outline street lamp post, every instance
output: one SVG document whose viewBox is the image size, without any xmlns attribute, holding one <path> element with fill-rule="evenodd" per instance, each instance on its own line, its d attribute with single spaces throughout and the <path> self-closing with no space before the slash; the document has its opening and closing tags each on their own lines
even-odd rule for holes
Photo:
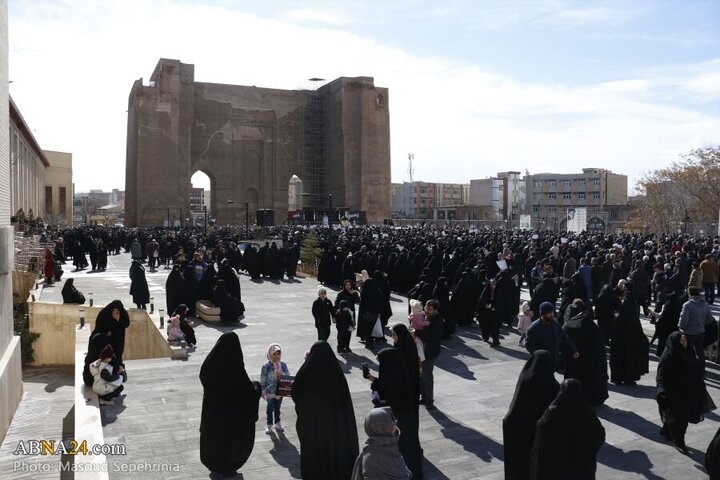
<svg viewBox="0 0 720 480">
<path fill-rule="evenodd" d="M 246 220 L 245 218 L 246 228 L 245 233 L 246 239 L 249 239 L 249 201 L 246 201 Z"/>
<path fill-rule="evenodd" d="M 203 206 L 204 212 L 204 220 L 205 218 L 204 225 L 204 234 L 207 235 L 207 226 L 208 220 L 207 205 L 205 205 Z"/>
<path fill-rule="evenodd" d="M 332 227 L 333 221 L 333 196 L 331 192 L 329 195 L 328 193 L 329 207 L 329 226 Z"/>
</svg>

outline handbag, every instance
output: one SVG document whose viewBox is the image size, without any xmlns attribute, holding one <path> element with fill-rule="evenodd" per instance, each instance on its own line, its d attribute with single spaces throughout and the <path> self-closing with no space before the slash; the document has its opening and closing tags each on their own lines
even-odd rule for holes
<svg viewBox="0 0 720 480">
<path fill-rule="evenodd" d="M 376 319 L 376 320 L 371 334 L 373 338 L 384 338 L 384 333 L 383 328 L 381 322 L 379 318 Z"/>
</svg>

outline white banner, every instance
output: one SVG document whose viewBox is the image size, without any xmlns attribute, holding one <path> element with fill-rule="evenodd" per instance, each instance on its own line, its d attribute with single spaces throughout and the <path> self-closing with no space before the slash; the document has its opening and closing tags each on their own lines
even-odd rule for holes
<svg viewBox="0 0 720 480">
<path fill-rule="evenodd" d="M 587 229 L 587 208 L 571 208 L 566 211 L 567 213 L 567 231 L 572 232 L 579 233 Z"/>
<path fill-rule="evenodd" d="M 520 221 L 519 228 L 522 230 L 529 230 L 532 228 L 531 223 L 531 215 L 520 215 Z"/>
</svg>

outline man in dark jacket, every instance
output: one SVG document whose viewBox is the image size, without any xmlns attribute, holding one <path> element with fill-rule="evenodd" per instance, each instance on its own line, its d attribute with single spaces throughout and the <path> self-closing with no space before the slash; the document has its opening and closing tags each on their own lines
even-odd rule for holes
<svg viewBox="0 0 720 480">
<path fill-rule="evenodd" d="M 431 299 L 426 302 L 424 310 L 426 317 L 430 324 L 429 326 L 420 330 L 416 331 L 416 335 L 422 340 L 424 345 L 425 361 L 422 362 L 421 373 L 421 387 L 422 397 L 420 403 L 425 405 L 429 411 L 434 408 L 434 381 L 433 372 L 435 360 L 439 355 L 441 348 L 441 341 L 443 333 L 443 320 L 439 314 L 439 303 L 436 299 Z"/>
<path fill-rule="evenodd" d="M 553 369 L 556 370 L 563 365 L 565 356 L 570 355 L 575 359 L 579 359 L 579 353 L 559 324 L 555 319 L 555 306 L 549 302 L 545 302 L 540 305 L 540 318 L 532 323 L 527 334 L 526 348 L 531 354 L 537 350 L 546 350 L 552 354 L 553 360 Z"/>
</svg>

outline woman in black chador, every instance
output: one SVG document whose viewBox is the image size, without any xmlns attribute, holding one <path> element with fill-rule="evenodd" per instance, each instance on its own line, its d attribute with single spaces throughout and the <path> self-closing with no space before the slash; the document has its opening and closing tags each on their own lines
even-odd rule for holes
<svg viewBox="0 0 720 480">
<path fill-rule="evenodd" d="M 608 397 L 608 388 L 607 361 L 604 337 L 598 326 L 594 322 L 592 318 L 592 310 L 586 309 L 581 299 L 577 299 L 566 309 L 566 319 L 563 330 L 581 355 L 576 359 L 567 358 L 566 363 L 565 378 L 576 378 L 582 383 L 583 393 L 592 406 L 602 405 Z"/>
<path fill-rule="evenodd" d="M 634 385 L 642 375 L 649 372 L 649 342 L 643 331 L 639 316 L 639 306 L 635 299 L 632 291 L 628 289 L 625 298 L 622 302 L 619 313 L 612 326 L 610 356 L 611 381 L 616 384 L 624 383 L 630 385 Z"/>
<path fill-rule="evenodd" d="M 74 278 L 70 278 L 66 280 L 61 293 L 62 293 L 63 303 L 70 304 L 85 304 L 85 296 L 80 292 L 77 289 L 74 285 Z"/>
<path fill-rule="evenodd" d="M 170 314 L 181 304 L 185 303 L 186 301 L 184 293 L 184 280 L 178 265 L 174 265 L 166 281 L 166 303 L 167 313 Z"/>
<path fill-rule="evenodd" d="M 420 381 L 419 362 L 417 346 L 406 325 L 399 323 L 393 326 L 391 330 L 395 347 L 398 351 L 402 359 L 409 377 L 413 393 L 413 400 L 417 406 L 420 394 Z"/>
<path fill-rule="evenodd" d="M 605 431 L 596 414 L 583 395 L 581 383 L 575 379 L 567 379 L 562 384 L 558 394 L 537 423 L 534 441 L 530 456 L 530 480 L 595 480 L 597 453 L 605 441 Z"/>
<path fill-rule="evenodd" d="M 215 305 L 221 309 L 220 316 L 222 321 L 231 322 L 238 322 L 240 317 L 244 312 L 244 305 L 239 300 L 228 293 L 224 280 L 218 280 L 215 287 L 212 297 L 212 300 Z"/>
<path fill-rule="evenodd" d="M 676 448 L 684 454 L 688 453 L 684 437 L 689 423 L 699 423 L 707 411 L 715 408 L 707 393 L 702 374 L 701 364 L 697 358 L 692 344 L 687 341 L 687 337 L 681 332 L 677 331 L 670 334 L 658 366 L 656 377 L 658 392 L 656 397 L 663 426 L 660 432 L 664 437 L 672 441 Z"/>
<path fill-rule="evenodd" d="M 100 333 L 108 338 L 116 357 L 123 364 L 123 357 L 125 341 L 125 329 L 129 327 L 129 315 L 127 311 L 120 300 L 114 300 L 99 312 L 95 322 L 95 326 L 93 331 L 91 337 L 98 333 Z M 95 357 L 92 361 L 97 360 Z"/>
<path fill-rule="evenodd" d="M 130 269 L 129 274 L 131 281 L 130 293 L 133 297 L 133 303 L 135 303 L 138 309 L 146 309 L 146 306 L 149 302 L 150 296 L 144 268 L 139 261 L 133 259 Z"/>
<path fill-rule="evenodd" d="M 217 275 L 219 280 L 224 280 L 228 293 L 242 302 L 240 284 L 238 276 L 232 268 L 227 260 L 225 258 L 220 264 Z"/>
<path fill-rule="evenodd" d="M 311 348 L 303 364 L 298 371 L 292 389 L 292 395 L 297 415 L 296 428 L 300 442 L 301 474 L 303 479 L 324 480 L 349 480 L 359 451 L 356 421 L 352 401 L 346 379 L 330 345 L 324 341 L 318 341 Z"/>
<path fill-rule="evenodd" d="M 200 460 L 211 472 L 221 475 L 232 475 L 245 464 L 253 449 L 255 437 L 255 425 L 258 418 L 258 407 L 260 395 L 260 385 L 256 382 L 251 382 L 246 372 L 241 345 L 235 332 L 227 332 L 220 337 L 202 364 L 200 378 L 203 388 L 203 398 L 200 431 Z"/>
<path fill-rule="evenodd" d="M 554 376 L 551 355 L 545 350 L 536 350 L 526 363 L 520 374 L 513 399 L 508 412 L 503 420 L 503 432 L 505 480 L 527 480 L 529 476 L 529 455 L 534 441 L 536 424 L 547 408 L 557 395 L 560 386 Z"/>
<path fill-rule="evenodd" d="M 374 401 L 376 407 L 389 406 L 397 419 L 400 435 L 398 445 L 408 467 L 412 472 L 414 480 L 423 478 L 422 465 L 422 452 L 418 435 L 419 424 L 418 409 L 418 403 L 414 401 L 412 387 L 403 361 L 398 351 L 394 348 L 385 348 L 378 353 L 379 371 L 377 379 L 370 376 L 372 382 L 371 389 L 377 393 L 378 399 Z"/>
</svg>

